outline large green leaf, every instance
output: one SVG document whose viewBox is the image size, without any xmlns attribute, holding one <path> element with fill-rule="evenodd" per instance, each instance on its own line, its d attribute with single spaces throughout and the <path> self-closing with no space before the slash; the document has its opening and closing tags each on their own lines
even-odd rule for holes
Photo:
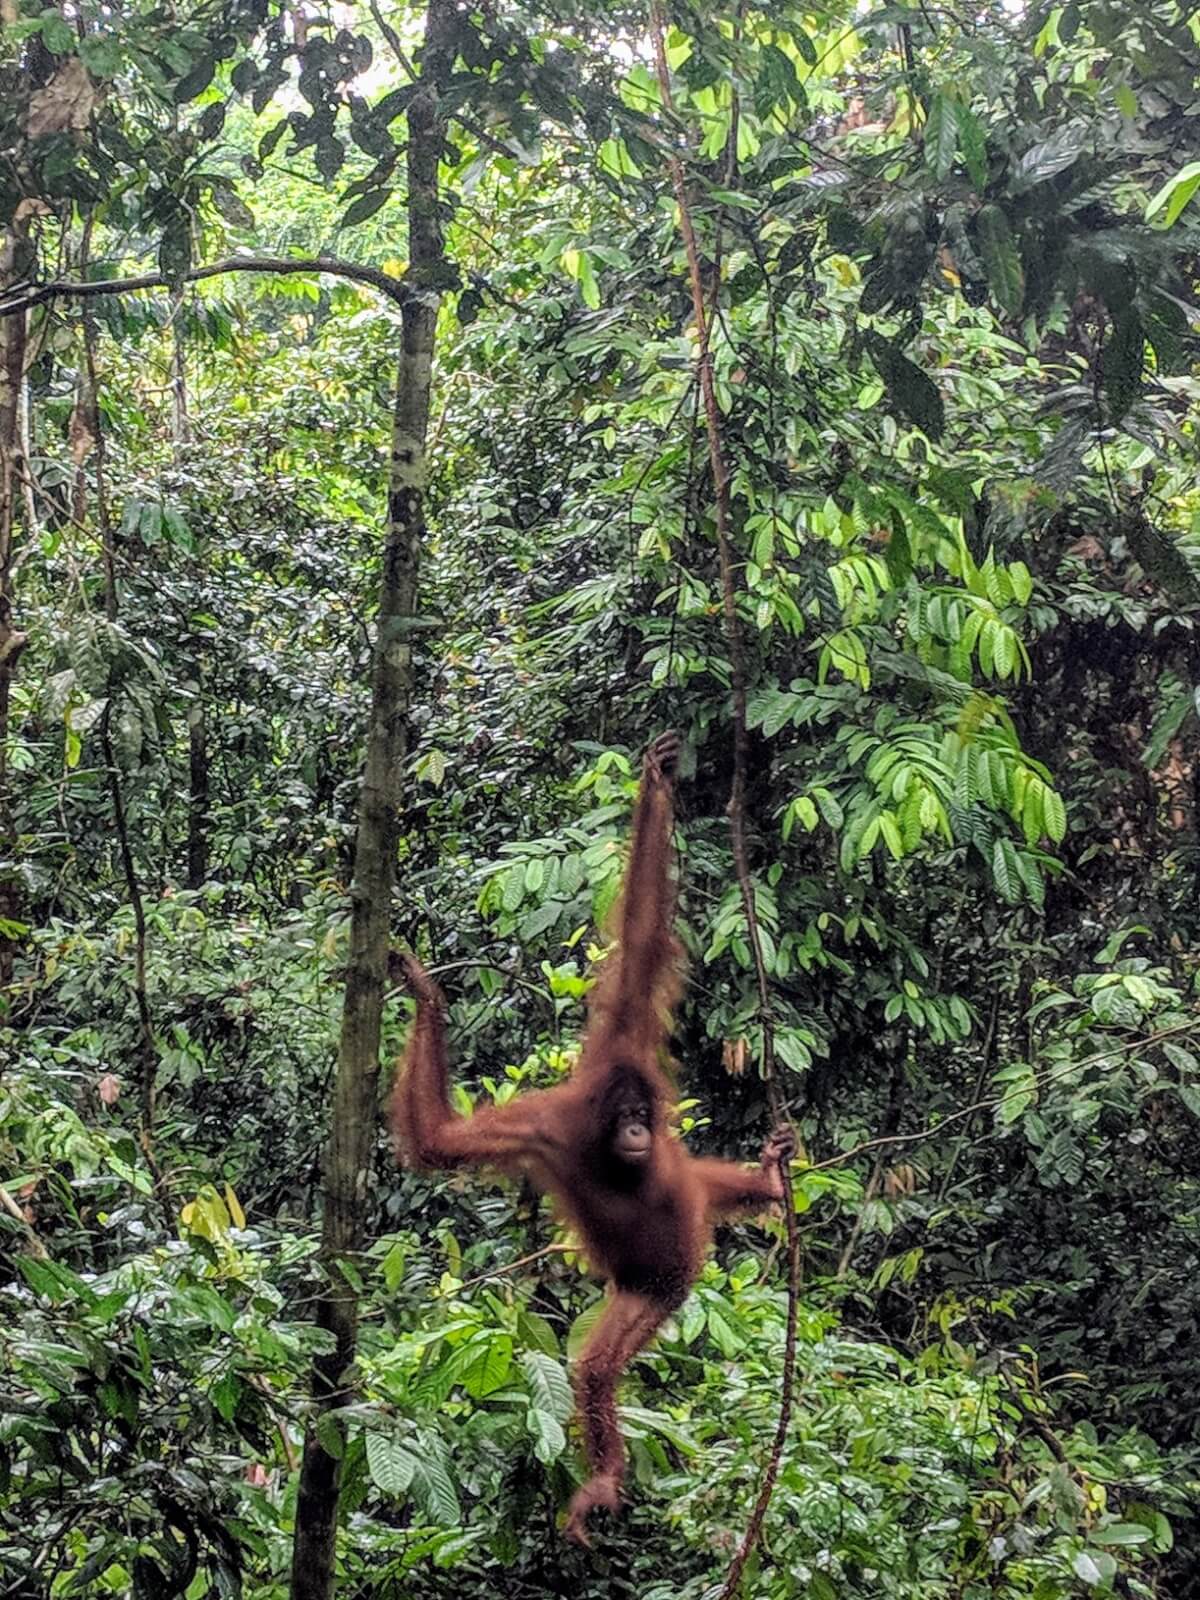
<svg viewBox="0 0 1200 1600">
<path fill-rule="evenodd" d="M 935 439 L 941 438 L 945 425 L 945 413 L 943 400 L 936 386 L 930 378 L 891 343 L 871 329 L 863 336 L 866 347 L 882 378 L 889 398 L 896 410 Z"/>
<path fill-rule="evenodd" d="M 975 237 L 980 256 L 985 266 L 992 291 L 1001 307 L 1015 317 L 1021 313 L 1024 297 L 1024 274 L 1019 252 L 1005 212 L 996 204 L 982 207 L 975 221 Z"/>
</svg>

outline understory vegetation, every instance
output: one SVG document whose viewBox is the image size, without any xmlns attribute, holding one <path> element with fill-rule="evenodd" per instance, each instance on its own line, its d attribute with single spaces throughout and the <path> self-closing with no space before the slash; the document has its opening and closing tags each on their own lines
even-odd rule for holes
<svg viewBox="0 0 1200 1600">
<path fill-rule="evenodd" d="M 786 1372 L 787 1244 L 779 1218 L 725 1227 L 696 1288 L 622 1386 L 629 1503 L 581 1553 L 557 1532 L 582 1467 L 568 1375 L 601 1293 L 545 1207 L 515 1182 L 397 1170 L 381 1113 L 411 1007 L 384 973 L 388 945 L 416 949 L 448 995 L 459 1108 L 562 1080 L 619 882 L 642 749 L 664 727 L 682 734 L 677 850 L 688 983 L 676 1020 L 681 1132 L 691 1149 L 754 1160 L 769 1124 L 764 1062 L 802 1142 L 792 1173 L 800 1256 L 794 1410 L 762 1531 L 738 1591 L 757 1600 L 1047 1600 L 1096 1594 L 1183 1600 L 1200 1592 L 1200 474 L 1200 21 L 1182 0 L 979 6 L 556 3 L 0 0 L 0 1598 L 299 1599 L 326 1593 L 302 1545 L 328 1521 L 335 1592 L 362 1600 L 487 1596 L 697 1600 L 720 1593 L 768 1458 Z M 700 369 L 708 351 L 724 456 L 741 661 L 731 650 Z M 739 669 L 746 682 L 743 803 L 756 926 L 747 920 L 730 833 Z M 688 284 L 687 227 L 695 228 L 703 319 Z"/>
</svg>

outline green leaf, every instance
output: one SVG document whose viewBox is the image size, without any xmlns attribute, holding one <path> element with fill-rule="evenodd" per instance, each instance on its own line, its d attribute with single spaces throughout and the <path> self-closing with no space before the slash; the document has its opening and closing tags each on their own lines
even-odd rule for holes
<svg viewBox="0 0 1200 1600">
<path fill-rule="evenodd" d="M 525 894 L 525 867 L 518 863 L 506 870 L 503 875 L 502 894 L 502 906 L 505 911 L 514 912 L 523 902 Z"/>
<path fill-rule="evenodd" d="M 404 1246 L 398 1241 L 391 1247 L 381 1263 L 380 1270 L 388 1294 L 394 1294 L 403 1280 L 406 1258 Z"/>
<path fill-rule="evenodd" d="M 264 134 L 258 145 L 258 156 L 260 161 L 265 162 L 273 153 L 282 138 L 288 130 L 288 122 L 284 119 L 277 123 Z"/>
<path fill-rule="evenodd" d="M 513 1348 L 511 1335 L 503 1333 L 494 1333 L 490 1330 L 471 1339 L 465 1348 L 457 1352 L 456 1377 L 470 1397 L 477 1399 L 485 1398 L 502 1387 L 507 1379 L 512 1366 Z"/>
<path fill-rule="evenodd" d="M 924 137 L 924 155 L 926 164 L 937 179 L 944 179 L 953 167 L 957 146 L 958 123 L 956 105 L 944 95 L 934 94 L 930 107 Z"/>
<path fill-rule="evenodd" d="M 1045 882 L 1036 860 L 1022 850 L 1015 850 L 1014 856 L 1020 878 L 1032 903 L 1039 909 L 1044 905 L 1045 895 Z"/>
<path fill-rule="evenodd" d="M 890 810 L 885 810 L 880 813 L 879 819 L 879 830 L 892 857 L 897 860 L 903 859 L 904 847 L 895 816 Z"/>
<path fill-rule="evenodd" d="M 1153 220 L 1159 213 L 1163 212 L 1162 227 L 1171 227 L 1200 188 L 1200 161 L 1194 161 L 1187 164 L 1163 185 L 1147 206 L 1145 215 L 1147 221 Z"/>
<path fill-rule="evenodd" d="M 330 1410 L 319 1415 L 315 1424 L 316 1436 L 324 1451 L 335 1460 L 341 1460 L 345 1452 L 345 1438 L 343 1417 L 338 1410 Z"/>
<path fill-rule="evenodd" d="M 1020 873 L 1015 850 L 1010 840 L 1002 837 L 995 841 L 992 856 L 992 872 L 994 880 L 1003 898 L 1011 904 L 1017 903 L 1021 898 L 1021 884 Z"/>
<path fill-rule="evenodd" d="M 232 1422 L 236 1413 L 243 1386 L 235 1373 L 224 1373 L 213 1386 L 210 1394 L 213 1404 L 226 1423 Z"/>
<path fill-rule="evenodd" d="M 75 31 L 56 10 L 49 8 L 41 14 L 39 25 L 43 42 L 48 50 L 55 55 L 64 55 L 70 53 L 75 49 L 77 38 Z"/>
<path fill-rule="evenodd" d="M 812 794 L 827 825 L 836 830 L 844 825 L 844 810 L 836 798 L 827 788 L 813 787 Z"/>
<path fill-rule="evenodd" d="M 727 1360 L 734 1360 L 742 1352 L 744 1341 L 735 1330 L 717 1305 L 711 1304 L 707 1307 L 706 1320 L 709 1335 Z"/>
<path fill-rule="evenodd" d="M 754 93 L 755 111 L 759 118 L 765 120 L 777 106 L 787 107 L 790 101 L 803 105 L 806 98 L 799 81 L 793 61 L 777 45 L 769 43 L 761 48 L 759 73 Z"/>
<path fill-rule="evenodd" d="M 975 221 L 975 239 L 994 296 L 1001 307 L 1013 316 L 1020 315 L 1024 294 L 1024 275 L 1019 252 L 1006 215 L 999 206 L 992 204 L 982 208 Z"/>
<path fill-rule="evenodd" d="M 944 430 L 944 405 L 939 391 L 930 378 L 891 343 L 873 330 L 868 330 L 863 338 L 866 348 L 880 374 L 893 406 L 913 424 L 923 429 L 933 439 L 940 439 Z"/>
<path fill-rule="evenodd" d="M 1180 1071 L 1194 1074 L 1198 1069 L 1197 1059 L 1193 1054 L 1174 1041 L 1167 1040 L 1162 1045 L 1162 1049 L 1168 1060 Z"/>
<path fill-rule="evenodd" d="M 1033 577 L 1024 562 L 1018 560 L 1010 563 L 1007 568 L 1008 574 L 1013 590 L 1014 599 L 1022 606 L 1028 605 L 1033 593 Z"/>
<path fill-rule="evenodd" d="M 1055 843 L 1061 842 L 1065 836 L 1067 823 L 1065 807 L 1060 795 L 1054 790 L 1047 786 L 1042 793 L 1042 801 L 1047 833 Z"/>
<path fill-rule="evenodd" d="M 368 219 L 379 211 L 391 196 L 391 190 L 383 189 L 367 193 L 359 197 L 347 208 L 340 221 L 339 227 L 352 227 Z"/>
<path fill-rule="evenodd" d="M 78 41 L 78 53 L 92 74 L 101 79 L 115 77 L 123 68 L 125 61 L 125 53 L 121 45 L 114 38 L 97 35 L 89 35 Z"/>
<path fill-rule="evenodd" d="M 182 104 L 197 98 L 211 83 L 216 69 L 216 57 L 211 53 L 207 53 L 176 83 L 173 93 L 173 98 L 176 104 Z"/>
<path fill-rule="evenodd" d="M 1047 181 L 1073 164 L 1088 146 L 1091 136 L 1088 129 L 1081 123 L 1069 123 L 1057 129 L 1046 139 L 1030 148 L 1018 161 L 1014 176 L 1018 186 L 1033 186 Z"/>
<path fill-rule="evenodd" d="M 580 292 L 585 303 L 590 309 L 597 309 L 601 301 L 599 286 L 590 257 L 585 253 L 581 253 L 581 259 L 579 279 Z"/>
<path fill-rule="evenodd" d="M 211 193 L 214 206 L 224 219 L 234 227 L 245 230 L 253 229 L 257 223 L 254 214 L 233 188 L 221 182 L 212 186 Z"/>
<path fill-rule="evenodd" d="M 192 241 L 190 227 L 186 218 L 181 214 L 173 219 L 165 230 L 160 243 L 158 254 L 159 273 L 170 282 L 181 281 L 192 265 Z"/>
<path fill-rule="evenodd" d="M 1117 1570 L 1115 1559 L 1104 1551 L 1080 1551 L 1073 1561 L 1073 1570 L 1080 1579 L 1091 1586 L 1110 1582 Z"/>
<path fill-rule="evenodd" d="M 898 509 L 892 508 L 890 514 L 891 535 L 884 551 L 886 566 L 894 587 L 898 588 L 906 583 L 913 570 L 913 559 L 906 525 Z"/>
<path fill-rule="evenodd" d="M 341 169 L 346 159 L 346 150 L 338 139 L 330 137 L 318 142 L 314 158 L 317 169 L 325 181 L 331 181 Z"/>
<path fill-rule="evenodd" d="M 69 1269 L 52 1262 L 37 1260 L 31 1257 L 17 1256 L 16 1261 L 18 1269 L 32 1290 L 55 1304 L 74 1298 L 84 1286 Z"/>
<path fill-rule="evenodd" d="M 982 123 L 966 105 L 956 103 L 955 110 L 958 127 L 958 140 L 964 163 L 971 181 L 977 192 L 982 193 L 986 188 L 988 177 L 986 134 Z"/>
<path fill-rule="evenodd" d="M 526 1414 L 526 1426 L 534 1441 L 534 1453 L 539 1461 L 547 1466 L 560 1457 L 566 1448 L 566 1435 L 561 1423 L 552 1415 L 537 1407 L 531 1407 Z"/>
<path fill-rule="evenodd" d="M 597 1299 L 574 1320 L 568 1333 L 567 1346 L 568 1357 L 573 1361 L 578 1358 L 596 1324 L 603 1314 L 605 1307 L 604 1299 Z"/>
<path fill-rule="evenodd" d="M 812 799 L 806 796 L 801 796 L 793 800 L 785 813 L 783 835 L 785 839 L 789 838 L 794 824 L 798 821 L 808 832 L 812 832 L 818 825 L 819 819 L 817 809 Z"/>
<path fill-rule="evenodd" d="M 812 68 L 817 67 L 819 58 L 816 47 L 812 39 L 799 23 L 793 23 L 789 29 L 790 35 L 806 65 Z"/>
<path fill-rule="evenodd" d="M 558 1337 L 550 1323 L 538 1313 L 524 1309 L 518 1316 L 518 1333 L 523 1342 L 532 1347 L 533 1352 L 539 1352 L 548 1356 L 553 1360 L 557 1360 L 559 1345 Z M 524 1364 L 525 1355 L 521 1359 Z"/>
<path fill-rule="evenodd" d="M 444 1526 L 452 1526 L 461 1522 L 461 1512 L 455 1488 L 443 1461 L 433 1454 L 425 1453 L 417 1460 L 412 1483 L 413 1492 L 430 1519 Z"/>
<path fill-rule="evenodd" d="M 1182 373 L 1187 370 L 1186 340 L 1188 332 L 1187 315 L 1178 303 L 1166 295 L 1150 293 L 1138 302 L 1144 332 L 1153 350 L 1156 367 L 1159 373 L 1164 376 Z"/>
<path fill-rule="evenodd" d="M 1153 1530 L 1141 1523 L 1133 1522 L 1117 1522 L 1092 1530 L 1091 1540 L 1096 1544 L 1132 1546 L 1150 1542 L 1153 1537 Z"/>
<path fill-rule="evenodd" d="M 1102 358 L 1103 386 L 1114 421 L 1123 417 L 1140 393 L 1145 349 L 1145 337 L 1140 318 L 1135 310 L 1129 306 L 1116 314 L 1109 337 L 1104 346 Z"/>
<path fill-rule="evenodd" d="M 365 1436 L 367 1464 L 371 1479 L 382 1492 L 393 1498 L 403 1498 L 412 1484 L 417 1463 L 413 1454 L 390 1435 L 377 1431 L 368 1431 Z"/>
<path fill-rule="evenodd" d="M 1160 765 L 1169 745 L 1192 710 L 1194 702 L 1192 687 L 1167 674 L 1160 688 L 1160 707 L 1151 730 L 1150 738 L 1142 757 L 1143 765 L 1152 770 Z"/>
<path fill-rule="evenodd" d="M 530 1350 L 522 1354 L 520 1363 L 526 1377 L 531 1397 L 536 1407 L 563 1422 L 568 1421 L 573 1409 L 573 1400 L 570 1382 L 565 1369 L 560 1361 L 540 1350 Z"/>
</svg>

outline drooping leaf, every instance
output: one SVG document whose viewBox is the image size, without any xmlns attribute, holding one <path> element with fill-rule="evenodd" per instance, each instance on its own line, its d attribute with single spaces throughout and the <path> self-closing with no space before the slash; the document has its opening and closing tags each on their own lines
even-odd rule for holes
<svg viewBox="0 0 1200 1600">
<path fill-rule="evenodd" d="M 352 227 L 368 219 L 375 214 L 386 204 L 391 194 L 391 190 L 384 189 L 372 191 L 360 196 L 347 208 L 341 219 L 340 227 Z"/>
<path fill-rule="evenodd" d="M 946 95 L 934 94 L 930 105 L 924 138 L 924 158 L 934 177 L 940 180 L 947 176 L 953 167 L 958 141 L 957 106 Z"/>
<path fill-rule="evenodd" d="M 194 99 L 206 89 L 212 81 L 216 68 L 216 56 L 211 53 L 205 53 L 195 64 L 175 85 L 173 96 L 176 104 L 182 104 Z"/>
<path fill-rule="evenodd" d="M 898 509 L 892 507 L 890 513 L 891 535 L 885 548 L 885 562 L 894 587 L 899 588 L 907 581 L 913 570 L 913 562 L 906 524 Z"/>
<path fill-rule="evenodd" d="M 211 192 L 214 205 L 223 217 L 233 226 L 240 229 L 251 230 L 256 226 L 254 214 L 233 188 L 225 184 L 213 184 Z"/>
<path fill-rule="evenodd" d="M 170 282 L 182 281 L 192 265 L 192 238 L 190 225 L 185 215 L 180 213 L 163 233 L 158 254 L 158 265 L 162 276 Z"/>
<path fill-rule="evenodd" d="M 525 1373 L 531 1395 L 537 1407 L 563 1423 L 569 1418 L 573 1409 L 573 1399 L 569 1379 L 561 1361 L 541 1350 L 528 1350 L 521 1355 L 521 1365 Z"/>
<path fill-rule="evenodd" d="M 891 402 L 900 413 L 935 439 L 942 437 L 945 423 L 944 405 L 938 389 L 930 378 L 891 343 L 873 330 L 868 330 L 864 337 L 867 350 L 880 374 Z"/>
<path fill-rule="evenodd" d="M 987 143 L 983 124 L 967 105 L 956 103 L 955 112 L 958 128 L 958 144 L 970 179 L 977 192 L 982 193 L 986 187 L 988 178 Z"/>
<path fill-rule="evenodd" d="M 425 1452 L 416 1459 L 411 1488 L 414 1495 L 431 1520 L 443 1526 L 453 1526 L 461 1521 L 461 1511 L 456 1490 L 444 1461 L 436 1454 Z"/>
<path fill-rule="evenodd" d="M 462 1359 L 456 1366 L 456 1376 L 469 1396 L 476 1399 L 481 1399 L 501 1388 L 507 1380 L 512 1365 L 513 1351 L 511 1335 L 503 1333 L 493 1333 L 489 1331 L 473 1338 L 462 1350 Z"/>
<path fill-rule="evenodd" d="M 992 855 L 992 870 L 993 878 L 1003 898 L 1011 904 L 1015 904 L 1021 900 L 1021 877 L 1014 847 L 1009 839 L 1000 836 L 995 842 Z"/>
<path fill-rule="evenodd" d="M 366 1433 L 366 1456 L 371 1479 L 382 1492 L 398 1500 L 406 1495 L 412 1483 L 416 1467 L 416 1459 L 407 1447 L 385 1432 L 374 1430 Z"/>
<path fill-rule="evenodd" d="M 1140 392 L 1145 348 L 1145 337 L 1139 316 L 1131 307 L 1117 313 L 1103 351 L 1102 363 L 1104 391 L 1114 420 L 1119 420 L 1128 410 Z"/>
<path fill-rule="evenodd" d="M 980 256 L 987 272 L 989 284 L 998 303 L 1014 317 L 1020 314 L 1024 298 L 1024 275 L 1020 255 L 1006 215 L 1000 207 L 993 204 L 982 208 L 975 221 L 975 237 Z"/>
</svg>

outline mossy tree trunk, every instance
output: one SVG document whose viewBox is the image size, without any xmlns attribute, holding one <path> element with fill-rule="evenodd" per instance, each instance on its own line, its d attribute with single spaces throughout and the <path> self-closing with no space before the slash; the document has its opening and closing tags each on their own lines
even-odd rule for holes
<svg viewBox="0 0 1200 1600">
<path fill-rule="evenodd" d="M 357 1255 L 365 1243 L 376 1131 L 381 1013 L 386 977 L 401 777 L 407 751 L 407 715 L 411 691 L 411 636 L 417 605 L 418 562 L 425 531 L 426 446 L 436 323 L 445 266 L 438 175 L 444 127 L 438 95 L 454 63 L 454 0 L 432 0 L 427 12 L 419 91 L 408 108 L 409 281 L 415 290 L 403 309 L 402 344 L 397 375 L 388 511 L 374 657 L 371 706 L 354 857 L 349 961 L 330 1137 L 323 1176 L 322 1287 L 316 1320 L 333 1338 L 333 1348 L 313 1362 L 313 1412 L 305 1441 L 297 1500 L 291 1591 L 293 1600 L 328 1600 L 333 1593 L 340 1480 L 340 1457 L 328 1449 L 338 1409 L 354 1397 L 359 1305 L 353 1288 L 339 1270 L 339 1262 Z"/>
</svg>

